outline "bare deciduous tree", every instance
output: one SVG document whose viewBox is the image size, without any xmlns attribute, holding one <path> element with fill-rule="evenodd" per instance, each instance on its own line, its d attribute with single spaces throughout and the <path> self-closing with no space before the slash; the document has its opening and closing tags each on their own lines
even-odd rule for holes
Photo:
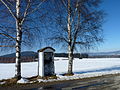
<svg viewBox="0 0 120 90">
<path fill-rule="evenodd" d="M 72 71 L 73 65 L 73 58 L 74 60 L 73 54 L 76 49 L 77 48 L 81 47 L 82 48 L 89 48 L 96 45 L 97 44 L 103 41 L 102 32 L 102 25 L 103 21 L 104 13 L 101 9 L 100 11 L 99 5 L 101 2 L 101 0 L 61 0 L 54 3 L 60 3 L 56 5 L 59 5 L 56 11 L 58 13 L 55 19 L 56 19 L 55 21 L 56 23 L 55 24 L 57 28 L 54 32 L 51 38 L 52 40 L 60 45 L 61 42 L 62 47 L 67 46 L 68 50 L 68 57 L 69 61 L 68 68 L 68 74 L 73 74 L 73 69 Z"/>
<path fill-rule="evenodd" d="M 2 24 L 0 26 L 0 40 L 1 44 L 0 47 L 15 47 L 16 51 L 16 72 L 15 77 L 18 79 L 22 78 L 21 77 L 21 44 L 25 42 L 27 41 L 23 39 L 27 38 L 31 38 L 28 40 L 26 40 L 28 41 L 32 38 L 30 37 L 34 36 L 35 32 L 37 35 L 37 31 L 36 33 L 35 29 L 37 30 L 38 28 L 34 26 L 35 23 L 33 22 L 35 18 L 34 14 L 32 13 L 36 13 L 41 6 L 43 2 L 47 1 L 45 0 L 0 0 L 0 9 L 1 13 L 0 18 L 3 18 L 1 19 L 0 19 Z M 44 14 L 43 11 L 42 14 Z M 40 13 L 39 15 L 41 15 Z"/>
</svg>

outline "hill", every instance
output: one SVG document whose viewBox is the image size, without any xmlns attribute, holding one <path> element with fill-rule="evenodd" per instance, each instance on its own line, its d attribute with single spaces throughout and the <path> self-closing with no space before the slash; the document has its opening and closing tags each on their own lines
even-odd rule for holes
<svg viewBox="0 0 120 90">
<path fill-rule="evenodd" d="M 21 55 L 21 62 L 32 62 L 36 61 L 36 59 L 38 56 L 36 52 L 30 51 L 24 51 L 26 52 L 22 52 Z M 15 63 L 15 53 L 10 53 L 12 54 L 8 54 L 1 56 L 0 57 L 0 63 Z"/>
<path fill-rule="evenodd" d="M 25 56 L 29 57 L 27 56 L 36 57 L 37 57 L 37 52 L 29 51 L 25 51 L 21 53 L 22 58 L 23 57 L 27 57 Z M 15 53 L 10 53 L 12 54 L 8 54 L 0 56 L 1 57 L 15 57 Z"/>
</svg>

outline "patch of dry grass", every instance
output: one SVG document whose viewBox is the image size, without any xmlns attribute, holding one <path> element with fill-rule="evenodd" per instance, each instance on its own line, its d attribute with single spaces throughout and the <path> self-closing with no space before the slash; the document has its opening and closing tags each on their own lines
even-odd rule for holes
<svg viewBox="0 0 120 90">
<path fill-rule="evenodd" d="M 2 84 L 1 85 L 9 86 L 10 85 L 16 84 L 18 80 L 17 78 L 12 78 L 10 79 L 6 79 L 0 80 L 0 83 L 4 83 Z"/>
<path fill-rule="evenodd" d="M 71 74 L 67 73 L 66 73 L 62 75 L 65 76 L 73 76 L 75 74 L 73 73 L 69 73 Z"/>
<path fill-rule="evenodd" d="M 45 76 L 43 77 L 39 76 L 35 76 L 27 78 L 25 79 L 28 79 L 30 81 L 37 81 L 39 79 L 47 80 L 50 79 L 55 79 L 59 78 L 55 75 L 51 75 L 53 76 Z"/>
<path fill-rule="evenodd" d="M 52 76 L 43 76 L 45 77 L 38 76 L 38 79 L 48 80 L 49 79 L 55 79 L 59 78 L 55 75 L 50 75 Z"/>
<path fill-rule="evenodd" d="M 36 80 L 40 77 L 38 76 L 32 76 L 34 77 L 25 78 L 28 79 L 30 81 L 38 81 Z"/>
</svg>

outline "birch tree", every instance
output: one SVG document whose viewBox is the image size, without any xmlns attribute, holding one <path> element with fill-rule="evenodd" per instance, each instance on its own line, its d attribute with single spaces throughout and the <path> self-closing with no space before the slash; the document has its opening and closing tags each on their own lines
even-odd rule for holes
<svg viewBox="0 0 120 90">
<path fill-rule="evenodd" d="M 68 61 L 69 59 L 68 66 L 68 74 L 73 74 L 73 59 L 74 59 L 73 55 L 75 50 L 80 47 L 83 49 L 93 47 L 99 43 L 103 41 L 102 32 L 102 24 L 104 20 L 103 17 L 104 17 L 104 13 L 101 9 L 100 11 L 99 5 L 101 2 L 101 0 L 61 0 L 58 2 L 58 1 L 54 3 L 58 3 L 59 3 L 57 7 L 57 12 L 55 13 L 58 13 L 55 19 L 55 24 L 57 28 L 56 29 L 53 34 L 51 38 L 53 41 L 54 42 L 62 46 L 62 47 L 66 47 L 67 45 L 68 55 Z"/>
<path fill-rule="evenodd" d="M 28 21 L 29 23 L 31 19 L 31 24 L 34 16 L 33 12 L 34 14 L 41 6 L 46 0 L 0 0 L 0 4 L 1 6 L 0 8 L 2 11 L 4 7 L 4 9 L 6 14 L 8 13 L 9 16 L 5 16 L 2 12 L 0 16 L 4 16 L 3 21 L 7 19 L 4 18 L 8 17 L 8 20 L 6 21 L 12 21 L 11 25 L 14 25 L 12 26 L 14 27 L 10 26 L 4 27 L 4 25 L 9 25 L 11 24 L 6 23 L 0 26 L 1 27 L 0 30 L 0 37 L 2 41 L 1 45 L 0 46 L 1 47 L 15 47 L 16 51 L 16 63 L 15 67 L 16 67 L 15 73 L 15 77 L 18 79 L 22 78 L 21 77 L 21 45 L 24 40 L 22 40 L 23 36 L 25 38 L 23 35 L 23 33 L 26 34 L 27 32 L 28 37 L 31 37 L 30 34 L 31 31 L 30 31 L 33 26 L 34 27 L 32 24 L 31 28 L 24 28 L 29 26 L 25 23 Z M 8 44 L 6 45 L 3 44 L 7 42 L 7 40 L 9 41 Z M 36 32 L 35 31 L 33 27 L 32 31 L 32 32 Z M 13 43 L 9 43 L 9 42 L 13 41 Z M 33 13 L 33 17 L 32 15 Z"/>
</svg>

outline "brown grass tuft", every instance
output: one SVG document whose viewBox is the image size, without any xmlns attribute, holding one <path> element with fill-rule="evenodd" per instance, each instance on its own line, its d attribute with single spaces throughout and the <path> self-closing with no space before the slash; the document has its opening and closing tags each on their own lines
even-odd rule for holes
<svg viewBox="0 0 120 90">
<path fill-rule="evenodd" d="M 69 74 L 71 73 L 66 73 L 62 75 L 65 76 L 73 76 L 75 74 L 73 73 Z"/>
</svg>

